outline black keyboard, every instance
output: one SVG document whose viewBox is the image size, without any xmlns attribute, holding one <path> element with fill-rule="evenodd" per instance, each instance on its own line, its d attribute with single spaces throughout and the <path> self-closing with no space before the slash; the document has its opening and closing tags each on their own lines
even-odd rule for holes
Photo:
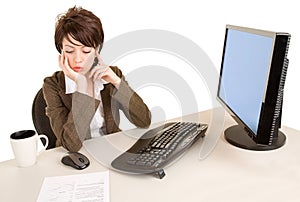
<svg viewBox="0 0 300 202">
<path fill-rule="evenodd" d="M 144 133 L 130 149 L 123 153 L 114 160 L 111 164 L 113 168 L 123 171 L 133 173 L 145 174 L 152 173 L 156 175 L 161 179 L 165 174 L 163 168 L 186 151 L 193 143 L 201 137 L 204 137 L 208 126 L 207 124 L 201 124 L 193 122 L 171 122 L 161 125 Z"/>
</svg>

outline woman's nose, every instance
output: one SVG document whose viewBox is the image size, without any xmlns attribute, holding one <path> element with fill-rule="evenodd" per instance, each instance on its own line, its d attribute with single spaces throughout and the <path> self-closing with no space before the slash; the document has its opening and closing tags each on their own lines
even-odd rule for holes
<svg viewBox="0 0 300 202">
<path fill-rule="evenodd" d="M 82 62 L 82 55 L 79 51 L 75 53 L 75 62 L 78 63 Z"/>
</svg>

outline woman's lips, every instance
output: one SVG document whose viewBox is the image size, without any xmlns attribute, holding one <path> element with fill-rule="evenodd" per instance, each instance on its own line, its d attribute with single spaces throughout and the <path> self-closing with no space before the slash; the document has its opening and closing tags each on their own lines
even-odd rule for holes
<svg viewBox="0 0 300 202">
<path fill-rule="evenodd" d="M 76 72 L 79 72 L 83 69 L 80 67 L 73 67 L 72 69 Z"/>
</svg>

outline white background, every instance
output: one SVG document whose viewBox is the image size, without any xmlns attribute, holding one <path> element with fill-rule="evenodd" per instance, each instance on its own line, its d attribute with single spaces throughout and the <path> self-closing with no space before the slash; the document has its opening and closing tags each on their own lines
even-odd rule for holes
<svg viewBox="0 0 300 202">
<path fill-rule="evenodd" d="M 290 61 L 285 89 L 282 124 L 300 130 L 296 114 L 300 114 L 298 105 L 299 101 L 299 69 L 300 61 L 299 57 L 300 47 L 299 43 L 300 31 L 297 20 L 300 16 L 299 11 L 296 6 L 297 1 L 287 0 L 279 0 L 267 1 L 255 0 L 247 1 L 232 0 L 188 1 L 160 0 L 142 1 L 138 0 L 134 1 L 129 0 L 125 1 L 98 1 L 86 0 L 82 1 L 60 0 L 44 1 L 32 0 L 20 1 L 7 1 L 1 6 L 0 19 L 1 30 L 0 35 L 1 67 L 0 89 L 1 93 L 0 106 L 0 161 L 13 158 L 8 135 L 15 131 L 25 129 L 34 129 L 31 117 L 31 107 L 34 96 L 43 83 L 43 78 L 50 75 L 55 71 L 59 70 L 57 63 L 57 52 L 55 48 L 53 39 L 55 19 L 58 14 L 75 5 L 80 5 L 96 14 L 102 20 L 106 41 L 126 32 L 143 29 L 159 29 L 171 31 L 187 37 L 196 43 L 206 52 L 219 72 L 224 37 L 225 25 L 230 24 L 263 29 L 267 30 L 288 32 L 292 34 L 291 43 L 288 56 Z M 155 53 L 140 53 L 123 59 L 115 63 L 126 73 L 127 66 L 156 64 L 170 67 L 180 61 L 173 58 Z M 167 119 L 180 114 L 180 107 L 176 106 L 176 96 L 163 92 L 163 88 L 150 91 L 141 90 L 140 94 L 149 106 L 154 102 L 158 103 L 157 98 L 167 97 L 163 100 L 167 102 L 161 104 L 165 111 Z M 209 108 L 209 103 L 205 102 L 198 105 L 200 110 Z M 198 92 L 194 91 L 197 97 Z"/>
</svg>

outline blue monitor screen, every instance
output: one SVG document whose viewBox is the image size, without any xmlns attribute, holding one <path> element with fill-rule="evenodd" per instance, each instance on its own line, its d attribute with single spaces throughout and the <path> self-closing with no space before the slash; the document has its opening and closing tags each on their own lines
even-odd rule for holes
<svg viewBox="0 0 300 202">
<path fill-rule="evenodd" d="M 262 103 L 264 102 L 264 98 L 268 75 L 270 62 L 273 48 L 273 39 L 270 37 L 235 30 L 227 29 L 226 43 L 223 55 L 223 62 L 219 91 L 218 95 L 236 116 L 255 134 L 257 134 L 259 120 Z"/>
</svg>

